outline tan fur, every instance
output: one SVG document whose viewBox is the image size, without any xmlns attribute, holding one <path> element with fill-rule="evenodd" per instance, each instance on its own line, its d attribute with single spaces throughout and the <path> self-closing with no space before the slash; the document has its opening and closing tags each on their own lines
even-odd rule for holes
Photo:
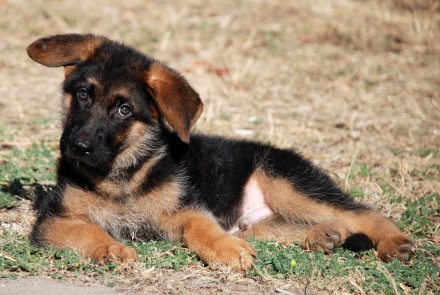
<svg viewBox="0 0 440 295">
<path fill-rule="evenodd" d="M 253 265 L 253 260 L 256 254 L 255 250 L 245 241 L 241 239 L 228 234 L 222 229 L 216 221 L 207 217 L 206 215 L 191 209 L 177 212 L 169 216 L 162 221 L 168 232 L 174 232 L 174 240 L 179 240 L 186 243 L 190 249 L 197 253 L 202 261 L 212 264 L 220 263 L 225 264 L 237 269 L 246 269 Z"/>
<path fill-rule="evenodd" d="M 337 210 L 324 204 L 317 203 L 310 198 L 305 196 L 296 190 L 288 180 L 283 178 L 276 178 L 266 174 L 263 170 L 257 169 L 251 177 L 255 177 L 266 198 L 269 207 L 277 214 L 298 224 L 311 225 L 318 223 L 335 220 L 337 214 Z"/>
<path fill-rule="evenodd" d="M 124 143 L 122 150 L 117 156 L 114 163 L 112 173 L 117 174 L 119 170 L 122 170 L 135 165 L 142 159 L 142 155 L 147 151 L 155 149 L 158 143 L 155 138 L 154 133 L 160 131 L 155 130 L 141 122 L 134 122 L 129 131 L 128 134 L 123 134 L 125 137 L 123 141 Z"/>
<path fill-rule="evenodd" d="M 288 221 L 281 217 L 277 216 L 273 216 L 262 220 L 240 232 L 236 235 L 244 239 L 248 239 L 252 237 L 258 240 L 271 240 L 282 241 L 290 244 L 297 243 L 302 243 L 306 239 L 307 227 L 300 224 L 294 224 L 290 221 Z"/>
<path fill-rule="evenodd" d="M 63 95 L 62 106 L 61 104 L 62 109 L 61 122 L 63 126 L 65 126 L 68 114 L 69 111 L 72 105 L 73 99 L 72 95 L 66 93 Z"/>
<path fill-rule="evenodd" d="M 98 226 L 87 221 L 82 218 L 65 218 L 55 217 L 48 220 L 42 225 L 41 229 L 47 242 L 59 248 L 68 248 L 76 250 L 85 257 L 94 259 L 98 261 L 115 260 L 137 260 L 137 255 L 135 250 L 129 247 L 125 246 L 114 240 Z"/>
<path fill-rule="evenodd" d="M 64 67 L 65 73 L 65 79 L 69 77 L 77 68 L 77 67 L 73 65 L 68 65 L 70 66 L 66 66 Z"/>
<path fill-rule="evenodd" d="M 138 191 L 140 187 L 147 177 L 150 171 L 164 155 L 162 152 L 159 152 L 150 159 L 144 162 L 141 167 L 137 170 L 128 182 L 124 179 L 120 180 L 116 177 L 113 179 L 106 178 L 101 180 L 93 179 L 92 181 L 96 186 L 97 191 L 104 195 L 106 195 L 110 198 L 118 198 L 138 195 Z"/>
<path fill-rule="evenodd" d="M 143 230 L 155 230 L 160 223 L 162 216 L 172 213 L 178 209 L 178 201 L 179 197 L 182 193 L 180 184 L 178 180 L 164 184 L 151 191 L 148 195 L 140 196 L 132 196 L 125 198 L 121 198 L 121 201 L 113 200 L 106 194 L 97 194 L 70 187 L 66 190 L 63 202 L 69 215 L 78 216 L 97 224 L 117 239 L 123 239 L 123 235 L 122 230 L 129 230 L 133 239 Z"/>
<path fill-rule="evenodd" d="M 68 110 L 71 108 L 73 99 L 72 95 L 68 94 L 65 94 L 64 97 L 63 102 L 63 106 L 62 104 L 63 109 L 67 111 Z"/>
<path fill-rule="evenodd" d="M 151 93 L 161 113 L 183 141 L 189 143 L 189 132 L 192 127 L 200 116 L 203 109 L 203 105 L 198 95 L 180 75 L 176 72 L 155 61 L 150 67 L 145 79 Z"/>
<path fill-rule="evenodd" d="M 78 38 L 73 43 L 69 35 L 67 38 L 66 36 L 58 36 L 58 38 L 51 38 L 51 37 L 39 39 L 28 46 L 27 51 L 29 56 L 34 60 L 46 66 L 52 67 L 59 66 L 69 66 L 76 63 L 81 60 L 86 60 L 94 56 L 97 48 L 101 46 L 104 40 L 104 39 L 95 36 L 87 35 L 77 36 Z M 69 46 L 64 46 L 62 38 L 66 38 L 66 41 L 71 41 Z"/>
<path fill-rule="evenodd" d="M 137 231 L 144 231 L 150 227 L 164 232 L 164 238 L 187 243 L 188 247 L 199 255 L 202 261 L 212 264 L 218 263 L 241 269 L 249 268 L 252 264 L 255 252 L 249 244 L 241 239 L 227 234 L 210 215 L 195 209 L 178 210 L 178 205 L 181 185 L 177 182 L 170 182 L 155 189 L 147 195 L 137 198 L 129 198 L 124 202 L 115 202 L 105 198 L 106 196 L 84 191 L 73 187 L 68 187 L 65 193 L 63 201 L 67 214 L 61 218 L 51 218 L 41 227 L 47 241 L 55 246 L 74 249 L 86 256 L 98 260 L 104 260 L 111 256 L 117 257 L 122 260 L 137 259 L 131 248 L 122 245 L 111 238 L 105 231 L 117 239 L 121 238 L 117 229 L 130 228 L 134 239 L 137 235 Z"/>
<path fill-rule="evenodd" d="M 301 243 L 304 247 L 314 250 L 321 250 L 325 252 L 331 252 L 335 247 L 340 246 L 351 234 L 360 233 L 366 234 L 377 248 L 378 256 L 385 261 L 389 261 L 394 257 L 401 259 L 399 255 L 411 252 L 411 243 L 408 237 L 401 232 L 396 225 L 376 212 L 367 209 L 356 212 L 338 209 L 330 206 L 318 203 L 298 192 L 288 180 L 283 178 L 273 177 L 258 168 L 251 177 L 255 178 L 263 192 L 269 207 L 275 212 L 276 216 L 267 218 L 261 221 L 238 235 L 245 238 L 252 236 L 262 240 L 283 240 L 289 243 Z"/>
</svg>

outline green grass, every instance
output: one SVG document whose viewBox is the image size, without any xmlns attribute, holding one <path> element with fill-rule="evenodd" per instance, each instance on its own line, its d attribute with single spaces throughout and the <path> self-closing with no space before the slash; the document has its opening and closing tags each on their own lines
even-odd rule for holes
<svg viewBox="0 0 440 295">
<path fill-rule="evenodd" d="M 0 208 L 12 208 L 18 205 L 20 197 L 29 197 L 26 188 L 48 182 L 54 182 L 56 177 L 55 172 L 55 149 L 42 144 L 41 145 L 33 144 L 29 149 L 23 149 L 13 148 L 11 153 L 4 155 L 2 161 L 0 168 Z"/>
<path fill-rule="evenodd" d="M 362 164 L 354 163 L 351 168 L 348 175 L 348 179 L 352 180 L 356 178 L 357 176 L 365 178 L 367 177 L 371 177 L 373 174 L 370 167 L 368 165 L 364 164 Z"/>
<path fill-rule="evenodd" d="M 0 169 L 0 182 L 12 183 L 15 181 L 19 181 L 23 184 L 30 185 L 38 182 L 55 181 L 54 154 L 55 150 L 43 144 L 40 145 L 34 144 L 29 148 L 24 150 L 16 148 L 12 148 L 12 153 L 3 157 L 4 162 Z"/>
</svg>

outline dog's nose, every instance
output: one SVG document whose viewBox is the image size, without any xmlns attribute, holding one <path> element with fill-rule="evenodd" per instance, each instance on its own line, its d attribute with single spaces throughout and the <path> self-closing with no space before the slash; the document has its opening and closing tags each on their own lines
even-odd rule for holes
<svg viewBox="0 0 440 295">
<path fill-rule="evenodd" d="M 71 146 L 72 151 L 79 156 L 88 156 L 92 151 L 93 150 L 92 145 L 90 141 L 80 140 L 76 140 Z"/>
</svg>

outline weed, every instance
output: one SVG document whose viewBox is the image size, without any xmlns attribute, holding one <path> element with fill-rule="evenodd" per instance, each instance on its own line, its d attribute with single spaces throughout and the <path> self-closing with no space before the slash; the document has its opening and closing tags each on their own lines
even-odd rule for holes
<svg viewBox="0 0 440 295">
<path fill-rule="evenodd" d="M 147 243 L 143 242 L 134 243 L 130 244 L 136 249 L 139 254 L 139 260 L 145 263 L 145 266 L 149 268 L 153 267 L 156 268 L 170 268 L 175 270 L 179 270 L 183 265 L 188 265 L 194 263 L 199 263 L 199 259 L 197 257 L 194 253 L 189 251 L 180 244 L 173 243 L 169 241 L 151 241 Z"/>
<path fill-rule="evenodd" d="M 348 175 L 348 179 L 352 180 L 356 178 L 355 177 L 359 176 L 363 178 L 374 176 L 369 166 L 365 164 L 360 164 L 354 163 L 351 168 Z"/>
<path fill-rule="evenodd" d="M 12 153 L 4 156 L 2 165 L 0 167 L 0 208 L 12 208 L 20 203 L 17 196 L 23 196 L 28 192 L 23 188 L 26 186 L 32 186 L 42 182 L 53 182 L 55 179 L 54 149 L 42 144 L 41 145 L 33 144 L 31 148 L 23 150 L 16 148 L 12 148 Z"/>
<path fill-rule="evenodd" d="M 419 238 L 426 237 L 432 237 L 434 233 L 435 229 L 435 225 L 433 219 L 433 217 L 437 214 L 440 207 L 440 195 L 436 193 L 429 196 L 425 196 L 415 200 L 407 202 L 406 207 L 407 208 L 402 214 L 402 220 L 400 223 L 401 226 L 405 228 L 415 236 Z"/>
<path fill-rule="evenodd" d="M 23 150 L 16 148 L 12 148 L 12 155 L 4 155 L 4 162 L 0 169 L 0 183 L 11 183 L 17 180 L 24 184 L 29 185 L 37 182 L 54 181 L 55 179 L 54 150 L 51 148 L 43 144 L 39 145 L 33 144 L 31 148 Z"/>
<path fill-rule="evenodd" d="M 350 195 L 355 198 L 360 198 L 364 197 L 364 193 L 362 188 L 358 187 L 354 187 L 350 189 Z"/>
<path fill-rule="evenodd" d="M 423 149 L 419 149 L 418 153 L 419 157 L 423 158 L 430 157 L 437 157 L 438 150 L 431 149 L 427 148 L 421 148 Z"/>
</svg>

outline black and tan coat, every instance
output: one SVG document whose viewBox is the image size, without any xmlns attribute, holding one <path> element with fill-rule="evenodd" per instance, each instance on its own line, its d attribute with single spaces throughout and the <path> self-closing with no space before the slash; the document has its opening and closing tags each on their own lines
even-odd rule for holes
<svg viewBox="0 0 440 295">
<path fill-rule="evenodd" d="M 135 250 L 122 244 L 122 240 L 168 239 L 183 242 L 205 262 L 226 264 L 238 269 L 251 267 L 256 252 L 245 240 L 252 236 L 258 239 L 282 239 L 292 243 L 299 243 L 311 249 L 329 252 L 341 245 L 350 237 L 362 235 L 368 237 L 381 259 L 388 261 L 394 258 L 407 262 L 412 254 L 412 242 L 394 224 L 366 206 L 355 201 L 343 191 L 321 170 L 295 151 L 280 149 L 259 143 L 190 134 L 190 130 L 202 112 L 202 103 L 198 95 L 179 73 L 125 45 L 98 36 L 69 34 L 53 36 L 37 40 L 28 47 L 28 55 L 37 62 L 50 67 L 64 67 L 66 74 L 63 86 L 62 120 L 64 129 L 60 142 L 61 156 L 58 166 L 58 184 L 53 193 L 36 201 L 38 218 L 30 238 L 34 244 L 70 248 L 96 260 L 115 259 L 126 260 L 138 258 Z"/>
</svg>

